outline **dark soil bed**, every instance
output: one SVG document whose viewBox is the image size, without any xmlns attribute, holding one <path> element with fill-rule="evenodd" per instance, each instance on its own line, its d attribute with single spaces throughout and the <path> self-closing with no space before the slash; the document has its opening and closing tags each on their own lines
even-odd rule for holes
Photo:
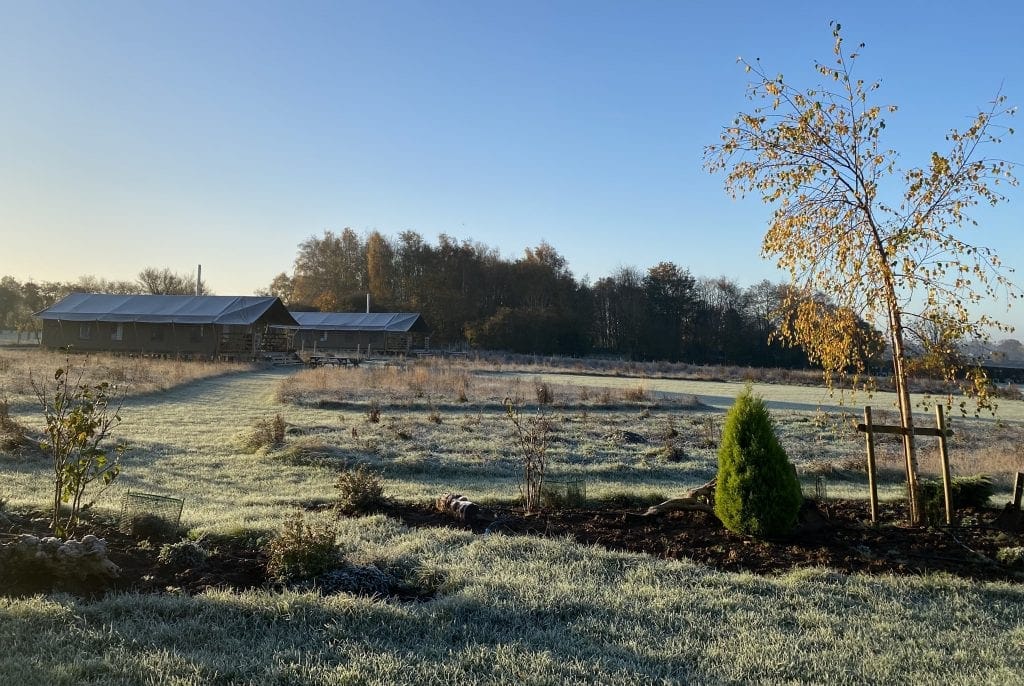
<svg viewBox="0 0 1024 686">
<path fill-rule="evenodd" d="M 1023 580 L 1024 574 L 995 561 L 998 549 L 1024 545 L 1015 517 L 1008 517 L 999 510 L 964 509 L 958 512 L 958 527 L 918 528 L 905 526 L 906 515 L 902 505 L 883 503 L 879 525 L 871 525 L 867 501 L 834 501 L 804 509 L 802 525 L 795 534 L 785 540 L 765 541 L 735 534 L 725 529 L 714 515 L 699 511 L 679 511 L 648 518 L 635 512 L 607 509 L 565 510 L 525 516 L 513 510 L 492 510 L 473 523 L 460 522 L 428 505 L 393 504 L 386 513 L 412 526 L 444 526 L 484 532 L 569 538 L 613 550 L 646 553 L 660 558 L 689 559 L 723 570 L 773 574 L 800 567 L 825 566 L 846 572 L 909 574 L 941 572 L 978 580 Z"/>
<path fill-rule="evenodd" d="M 486 535 L 513 535 L 563 537 L 613 550 L 643 553 L 661 558 L 690 559 L 721 570 L 772 574 L 803 567 L 824 566 L 845 572 L 912 574 L 943 572 L 970 579 L 1022 581 L 1024 573 L 996 561 L 998 549 L 1024 545 L 1016 513 L 1011 517 L 999 510 L 962 509 L 958 514 L 958 526 L 951 528 L 912 528 L 902 524 L 906 517 L 900 505 L 883 504 L 881 525 L 870 525 L 866 501 L 833 501 L 806 509 L 800 531 L 785 540 L 765 541 L 729 533 L 712 514 L 698 511 L 679 511 L 653 517 L 642 517 L 636 512 L 604 508 L 553 511 L 527 516 L 513 509 L 488 509 L 472 522 L 462 522 L 425 503 L 390 503 L 383 512 L 411 527 L 452 527 Z M 210 588 L 243 589 L 269 586 L 263 541 L 241 538 L 207 539 L 203 545 L 209 554 L 202 565 L 161 562 L 157 557 L 164 542 L 139 540 L 119 531 L 111 520 L 89 520 L 81 530 L 107 540 L 109 558 L 121 568 L 119 578 L 99 584 L 96 580 L 58 580 L 34 573 L 0 575 L 0 595 L 22 595 L 59 590 L 87 597 L 111 590 L 129 590 L 147 593 L 179 592 L 193 594 Z M 0 520 L 0 543 L 10 542 L 25 532 L 41 537 L 49 535 L 46 518 L 39 512 L 5 513 Z"/>
</svg>

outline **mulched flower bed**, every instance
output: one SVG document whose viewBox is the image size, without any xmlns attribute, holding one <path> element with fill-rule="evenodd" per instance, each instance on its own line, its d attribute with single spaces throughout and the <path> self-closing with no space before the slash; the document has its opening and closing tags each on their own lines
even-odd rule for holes
<svg viewBox="0 0 1024 686">
<path fill-rule="evenodd" d="M 770 574 L 801 567 L 826 566 L 845 572 L 908 574 L 943 572 L 978 580 L 1024 580 L 1024 574 L 995 561 L 998 549 L 1024 545 L 1014 517 L 1006 517 L 1001 510 L 965 509 L 958 512 L 958 527 L 920 528 L 907 526 L 903 504 L 882 504 L 879 525 L 871 525 L 867 501 L 832 500 L 809 509 L 796 533 L 785 539 L 769 542 L 731 533 L 709 512 L 679 511 L 648 518 L 636 512 L 607 509 L 564 510 L 525 516 L 513 510 L 492 510 L 473 523 L 460 522 L 428 505 L 393 504 L 386 512 L 411 526 L 446 526 L 485 532 L 569 538 L 613 550 L 645 553 L 661 558 L 690 559 L 724 571 Z"/>
<path fill-rule="evenodd" d="M 563 537 L 613 550 L 643 553 L 661 558 L 690 559 L 724 571 L 772 574 L 804 567 L 829 567 L 839 571 L 902 575 L 941 572 L 976 580 L 1024 581 L 1024 572 L 995 561 L 1000 548 L 1024 545 L 1017 514 L 990 509 L 959 510 L 957 527 L 913 528 L 905 525 L 905 513 L 901 504 L 883 504 L 880 525 L 870 525 L 867 502 L 834 500 L 806 509 L 798 532 L 783 540 L 765 541 L 734 534 L 725 529 L 713 515 L 698 511 L 679 511 L 647 518 L 634 511 L 606 508 L 561 510 L 528 515 L 511 508 L 488 509 L 472 522 L 462 522 L 426 503 L 391 502 L 382 512 L 412 527 L 450 527 L 472 531 L 481 535 L 513 535 Z M 100 519 L 86 522 L 81 529 L 107 540 L 110 559 L 122 569 L 119 577 L 99 585 L 95 580 L 55 580 L 36 574 L 12 574 L 9 570 L 0 581 L 0 595 L 17 596 L 57 590 L 90 597 L 112 590 L 154 593 L 176 592 L 194 594 L 210 588 L 245 589 L 269 586 L 264 548 L 257 542 L 236 538 L 213 539 L 203 542 L 209 554 L 201 565 L 191 566 L 183 562 L 160 562 L 158 556 L 162 543 L 138 540 L 117 530 L 114 522 Z M 49 535 L 46 516 L 38 512 L 6 513 L 0 519 L 0 543 L 12 541 L 20 534 Z"/>
</svg>

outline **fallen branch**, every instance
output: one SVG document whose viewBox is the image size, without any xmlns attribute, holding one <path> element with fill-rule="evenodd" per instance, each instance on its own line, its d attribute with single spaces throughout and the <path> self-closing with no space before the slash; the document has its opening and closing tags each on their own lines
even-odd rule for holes
<svg viewBox="0 0 1024 686">
<path fill-rule="evenodd" d="M 480 512 L 479 506 L 471 501 L 463 495 L 449 493 L 437 498 L 435 504 L 437 510 L 448 514 L 461 521 L 472 522 L 477 519 Z"/>
<path fill-rule="evenodd" d="M 702 511 L 714 514 L 713 500 L 717 481 L 717 477 L 702 486 L 691 491 L 687 496 L 683 497 L 670 499 L 662 503 L 650 507 L 640 516 L 654 516 L 663 514 L 668 512 L 681 510 L 686 511 Z"/>
</svg>

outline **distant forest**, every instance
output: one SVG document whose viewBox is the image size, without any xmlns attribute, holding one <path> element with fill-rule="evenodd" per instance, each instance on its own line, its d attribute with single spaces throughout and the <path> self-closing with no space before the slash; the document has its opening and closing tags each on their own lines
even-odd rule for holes
<svg viewBox="0 0 1024 686">
<path fill-rule="evenodd" d="M 799 368 L 809 366 L 805 352 L 771 340 L 788 285 L 764 281 L 744 287 L 728 277 L 695 277 L 687 268 L 665 261 L 644 270 L 628 266 L 593 282 L 577 279 L 556 249 L 544 241 L 511 260 L 485 244 L 441 234 L 433 244 L 411 230 L 390 238 L 376 231 L 363 236 L 347 229 L 308 238 L 299 245 L 292 272 L 278 274 L 261 294 L 279 296 L 291 310 L 364 311 L 369 293 L 373 311 L 420 312 L 432 329 L 431 340 L 433 346 L 457 346 L 466 343 L 475 348 L 531 354 L 606 355 L 635 360 L 683 361 L 687 363 Z M 39 325 L 32 315 L 71 292 L 186 294 L 195 293 L 195 277 L 148 266 L 134 281 L 113 281 L 87 276 L 72 282 L 19 282 L 8 275 L 0 279 L 0 328 L 32 333 Z M 1007 341 L 1006 358 L 1024 357 L 1018 341 Z M 879 334 L 864 324 L 865 339 L 877 340 Z M 878 346 L 864 345 L 865 355 L 878 355 Z M 885 366 L 883 360 L 871 359 L 869 367 Z"/>
<path fill-rule="evenodd" d="M 442 233 L 434 245 L 415 232 L 406 231 L 391 239 L 376 231 L 363 236 L 349 229 L 311 237 L 300 244 L 292 272 L 277 275 L 265 292 L 278 296 L 293 310 L 362 311 L 369 292 L 374 311 L 419 311 L 433 330 L 432 342 L 443 346 L 467 341 L 474 348 L 526 353 L 571 355 L 606 354 L 637 360 L 664 360 L 696 363 L 791 367 L 808 366 L 804 352 L 770 341 L 775 311 L 787 286 L 764 281 L 744 288 L 729 278 L 694 277 L 688 269 L 667 261 L 643 270 L 625 267 L 592 283 L 577 279 L 556 249 L 544 241 L 513 259 L 504 258 L 494 248 L 469 240 L 460 241 Z"/>
</svg>

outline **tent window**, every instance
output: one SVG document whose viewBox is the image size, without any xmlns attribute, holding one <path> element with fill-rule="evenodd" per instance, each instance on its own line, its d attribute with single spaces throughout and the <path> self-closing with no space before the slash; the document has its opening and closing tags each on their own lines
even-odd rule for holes
<svg viewBox="0 0 1024 686">
<path fill-rule="evenodd" d="M 91 324 L 87 323 L 81 323 L 79 329 L 79 334 L 78 336 L 80 340 L 87 340 L 91 338 Z"/>
<path fill-rule="evenodd" d="M 320 341 L 325 343 L 328 339 L 328 332 L 326 331 L 322 331 L 320 335 Z"/>
<path fill-rule="evenodd" d="M 123 341 L 123 324 L 116 324 L 113 328 L 111 332 L 111 337 L 110 337 L 112 341 Z"/>
</svg>

